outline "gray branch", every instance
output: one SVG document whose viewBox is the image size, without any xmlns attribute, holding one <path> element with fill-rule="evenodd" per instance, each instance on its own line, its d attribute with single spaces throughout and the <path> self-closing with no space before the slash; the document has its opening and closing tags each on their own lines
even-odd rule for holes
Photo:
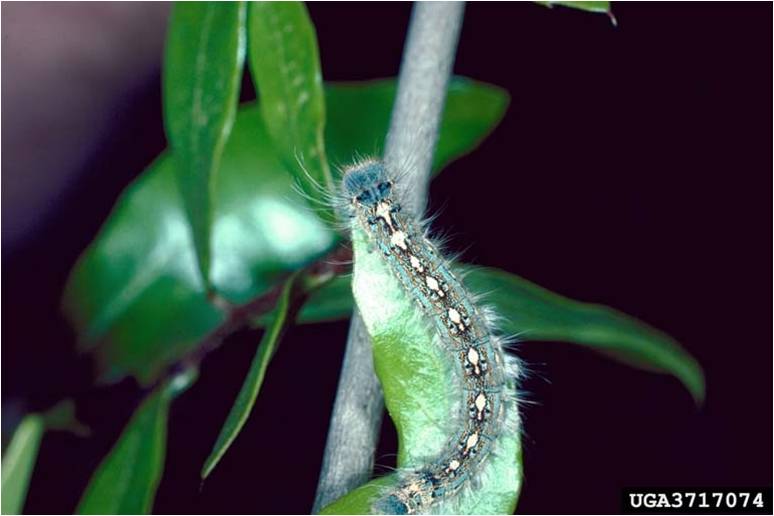
<svg viewBox="0 0 774 516">
<path fill-rule="evenodd" d="M 404 201 L 420 216 L 425 207 L 433 157 L 438 137 L 449 78 L 452 71 L 459 33 L 463 18 L 464 2 L 416 2 L 414 8 L 399 78 L 398 89 L 385 148 L 385 161 L 387 165 L 406 170 L 408 174 L 401 178 L 407 197 Z"/>
<path fill-rule="evenodd" d="M 464 2 L 417 2 L 414 7 L 399 77 L 398 89 L 385 148 L 385 161 L 388 167 L 399 167 L 408 173 L 400 179 L 408 207 L 417 215 L 424 211 L 434 151 L 436 146 L 449 78 L 451 74 L 463 15 Z M 371 475 L 383 412 L 382 392 L 373 369 L 371 343 L 359 313 L 355 312 L 351 324 L 327 441 L 313 512 L 318 513 L 320 509 L 368 480 Z"/>
<path fill-rule="evenodd" d="M 326 445 L 313 511 L 316 515 L 322 508 L 368 480 L 373 469 L 374 455 L 378 440 L 384 408 L 382 390 L 374 372 L 370 339 L 359 313 L 355 311 L 351 323 Z"/>
</svg>

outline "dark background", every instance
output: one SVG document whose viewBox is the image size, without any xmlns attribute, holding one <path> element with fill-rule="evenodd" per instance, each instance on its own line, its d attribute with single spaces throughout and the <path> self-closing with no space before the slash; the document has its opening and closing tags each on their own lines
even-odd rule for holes
<svg viewBox="0 0 774 516">
<path fill-rule="evenodd" d="M 603 16 L 532 4 L 468 5 L 455 72 L 505 87 L 513 99 L 504 121 L 476 152 L 454 163 L 432 184 L 431 207 L 442 210 L 436 226 L 452 232 L 451 247 L 470 261 L 509 270 L 568 297 L 611 305 L 673 335 L 702 363 L 707 377 L 707 402 L 699 409 L 676 379 L 628 368 L 576 345 L 526 342 L 517 352 L 536 372 L 523 387 L 538 404 L 526 408 L 524 446 L 526 479 L 518 510 L 523 513 L 612 513 L 620 510 L 620 488 L 642 486 L 763 486 L 772 484 L 772 225 L 772 8 L 770 4 L 614 4 L 617 29 Z M 59 297 L 69 268 L 100 227 L 119 193 L 164 147 L 158 75 L 166 6 L 133 4 L 129 14 L 92 16 L 85 4 L 41 9 L 3 5 L 2 356 L 3 438 L 21 410 L 45 408 L 65 394 L 76 397 L 79 415 L 95 432 L 86 440 L 63 433 L 46 434 L 27 500 L 26 512 L 72 512 L 92 471 L 111 446 L 142 394 L 133 381 L 95 390 L 90 357 L 74 354 L 74 335 L 58 311 Z M 199 382 L 172 406 L 166 469 L 155 503 L 156 513 L 306 513 L 312 505 L 347 329 L 346 322 L 290 330 L 274 360 L 250 420 L 227 455 L 200 491 L 198 474 L 245 374 L 259 334 L 240 332 L 205 361 Z M 324 77 L 329 80 L 369 79 L 397 74 L 410 5 L 313 4 L 309 7 L 318 32 Z M 46 62 L 44 48 L 66 48 L 70 41 L 92 37 L 90 31 L 65 29 L 92 23 L 116 38 L 71 45 L 74 63 L 87 54 L 86 65 L 63 67 L 61 55 Z M 378 463 L 393 464 L 394 434 L 386 423 Z M 64 140 L 83 155 L 52 159 L 51 149 Z M 253 96 L 247 79 L 243 99 Z M 108 30 L 119 19 L 124 31 Z M 94 59 L 95 47 L 109 54 Z"/>
</svg>

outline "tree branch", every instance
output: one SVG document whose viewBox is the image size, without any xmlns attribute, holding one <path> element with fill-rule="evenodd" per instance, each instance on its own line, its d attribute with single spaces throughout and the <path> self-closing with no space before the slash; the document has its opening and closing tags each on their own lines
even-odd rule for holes
<svg viewBox="0 0 774 516">
<path fill-rule="evenodd" d="M 398 84 L 398 89 L 385 148 L 385 162 L 388 167 L 408 167 L 402 185 L 408 197 L 404 202 L 418 216 L 424 211 L 433 157 L 463 16 L 464 2 L 417 2 L 414 6 Z M 373 369 L 370 340 L 359 314 L 355 312 L 351 324 L 327 441 L 313 512 L 318 513 L 320 509 L 370 479 L 383 411 L 382 393 Z"/>
</svg>

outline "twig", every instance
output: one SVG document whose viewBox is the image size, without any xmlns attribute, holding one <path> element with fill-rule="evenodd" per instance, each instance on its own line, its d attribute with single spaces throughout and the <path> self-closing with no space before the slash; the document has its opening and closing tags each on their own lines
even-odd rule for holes
<svg viewBox="0 0 774 516">
<path fill-rule="evenodd" d="M 385 148 L 385 161 L 388 166 L 412 165 L 403 179 L 403 186 L 408 196 L 407 205 L 418 215 L 424 210 L 432 162 L 449 79 L 452 69 L 464 7 L 462 2 L 416 2 L 414 8 L 399 78 L 397 95 Z M 321 508 L 368 480 L 372 472 L 374 456 L 383 412 L 382 394 L 373 369 L 370 339 L 357 311 L 352 319 L 326 446 L 313 512 L 318 513 Z"/>
<path fill-rule="evenodd" d="M 241 305 L 231 305 L 226 302 L 221 305 L 227 317 L 221 323 L 180 358 L 168 366 L 165 373 L 148 387 L 149 391 L 154 389 L 163 382 L 183 371 L 198 367 L 207 355 L 221 346 L 225 339 L 237 331 L 249 325 L 252 321 L 274 309 L 285 279 L 267 292 Z M 291 307 L 302 304 L 311 292 L 334 277 L 349 270 L 347 264 L 351 259 L 351 250 L 341 245 L 326 256 L 306 268 L 299 283 L 300 287 L 293 289 L 291 296 Z"/>
<path fill-rule="evenodd" d="M 320 509 L 352 488 L 367 481 L 373 468 L 374 457 L 383 415 L 383 398 L 381 388 L 374 373 L 370 340 L 361 317 L 356 310 L 351 321 L 350 329 L 328 436 L 313 513 L 318 513 Z"/>
</svg>

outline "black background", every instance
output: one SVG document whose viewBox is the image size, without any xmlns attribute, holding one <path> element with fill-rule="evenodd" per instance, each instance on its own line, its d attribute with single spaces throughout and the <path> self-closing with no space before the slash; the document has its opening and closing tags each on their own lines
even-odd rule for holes
<svg viewBox="0 0 774 516">
<path fill-rule="evenodd" d="M 603 16 L 529 4 L 477 4 L 468 5 L 454 72 L 503 86 L 513 98 L 504 121 L 476 152 L 452 164 L 431 186 L 431 208 L 442 211 L 436 225 L 452 233 L 451 248 L 475 263 L 503 268 L 569 297 L 611 305 L 673 335 L 702 363 L 707 377 L 707 402 L 699 409 L 675 379 L 628 368 L 576 345 L 524 342 L 518 353 L 536 373 L 523 386 L 538 403 L 525 409 L 524 455 L 526 479 L 518 510 L 524 513 L 612 513 L 620 510 L 620 489 L 629 486 L 763 486 L 772 484 L 772 239 L 772 103 L 771 4 L 616 4 L 617 29 Z M 3 251 L 3 403 L 42 409 L 66 394 L 77 397 L 80 417 L 95 430 L 87 441 L 60 432 L 46 435 L 29 493 L 26 512 L 72 512 L 92 471 L 110 448 L 142 393 L 132 381 L 101 389 L 92 388 L 91 359 L 74 354 L 74 335 L 57 311 L 66 274 L 107 215 L 118 194 L 164 146 L 158 78 L 125 99 L 103 146 L 42 228 L 20 245 Z M 201 491 L 198 474 L 245 374 L 259 334 L 240 332 L 205 361 L 200 381 L 172 406 L 166 468 L 154 508 L 161 513 L 306 513 L 311 508 L 347 331 L 346 322 L 292 329 L 277 353 L 249 422 Z M 410 11 L 409 4 L 311 4 L 310 11 L 318 32 L 324 77 L 329 80 L 357 80 L 396 75 Z M 394 433 L 386 423 L 377 461 L 385 467 L 393 463 Z"/>
</svg>

